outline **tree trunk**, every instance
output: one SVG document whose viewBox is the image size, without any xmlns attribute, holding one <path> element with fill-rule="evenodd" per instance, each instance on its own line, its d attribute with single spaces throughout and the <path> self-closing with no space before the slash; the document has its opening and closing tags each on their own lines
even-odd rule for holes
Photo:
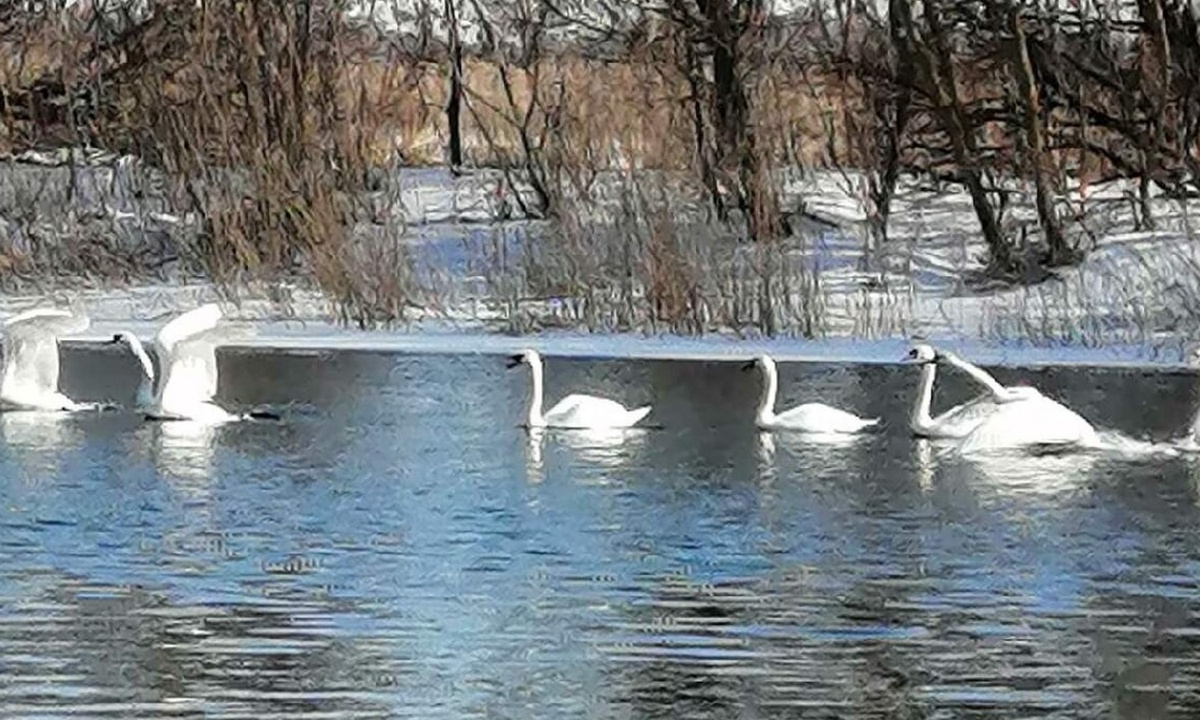
<svg viewBox="0 0 1200 720">
<path fill-rule="evenodd" d="M 688 42 L 683 52 L 687 65 L 685 72 L 691 95 L 692 117 L 696 156 L 702 183 L 709 195 L 712 206 L 720 223 L 728 223 L 728 210 L 721 192 L 705 126 L 704 107 L 704 86 L 701 67 L 693 46 Z"/>
<path fill-rule="evenodd" d="M 925 1 L 925 19 L 929 26 L 930 42 L 922 43 L 911 14 L 911 0 L 901 0 L 895 3 L 905 30 L 904 52 L 909 53 L 914 67 L 927 83 L 936 101 L 938 118 L 948 133 L 954 158 L 962 181 L 967 188 L 984 238 L 989 247 L 993 266 L 1002 271 L 1012 271 L 1015 267 L 1012 248 L 1003 233 L 996 213 L 988 197 L 977 160 L 978 154 L 974 133 L 958 92 L 952 52 L 947 37 L 947 30 L 941 24 L 937 3 L 932 0 Z"/>
<path fill-rule="evenodd" d="M 749 15 L 753 5 L 739 6 L 731 0 L 699 0 L 698 6 L 703 15 L 704 34 L 712 48 L 711 53 L 713 84 L 711 107 L 716 133 L 714 151 L 716 168 L 737 192 L 738 206 L 742 210 L 751 240 L 768 240 L 780 236 L 781 220 L 777 198 L 767 159 L 760 156 L 757 137 L 750 125 L 750 99 L 745 81 L 746 61 L 739 49 L 754 26 L 741 14 Z"/>
<path fill-rule="evenodd" d="M 451 66 L 449 95 L 447 107 L 447 115 L 450 163 L 452 172 L 458 175 L 463 164 L 461 121 L 462 84 L 463 72 L 462 67 L 463 57 L 462 48 L 459 37 L 455 0 L 445 0 L 445 7 L 449 36 L 449 50 Z"/>
<path fill-rule="evenodd" d="M 1046 150 L 1040 95 L 1029 52 L 1028 39 L 1018 6 L 1010 10 L 1010 28 L 1013 34 L 1013 55 L 1012 60 L 1020 91 L 1023 108 L 1024 132 L 1023 145 L 1030 159 L 1034 178 L 1037 215 L 1048 249 L 1046 261 L 1051 267 L 1072 263 L 1076 258 L 1075 249 L 1069 246 L 1064 235 L 1052 191 L 1048 165 L 1052 161 Z"/>
<path fill-rule="evenodd" d="M 873 90 L 875 121 L 877 125 L 876 139 L 881 146 L 878 155 L 878 170 L 869 176 L 868 191 L 873 206 L 869 222 L 871 236 L 877 244 L 887 242 L 891 204 L 900 173 L 902 144 L 909 117 L 912 95 L 911 79 L 913 72 L 911 56 L 901 48 L 904 41 L 900 12 L 894 6 L 904 0 L 889 0 L 889 55 L 887 66 L 888 87 L 883 90 L 877 88 Z"/>
</svg>

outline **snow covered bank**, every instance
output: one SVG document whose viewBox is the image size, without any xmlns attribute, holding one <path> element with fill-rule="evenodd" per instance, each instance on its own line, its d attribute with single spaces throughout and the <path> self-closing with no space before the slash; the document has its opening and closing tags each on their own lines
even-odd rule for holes
<svg viewBox="0 0 1200 720">
<path fill-rule="evenodd" d="M 952 187 L 935 188 L 907 181 L 898 190 L 886 245 L 872 248 L 863 229 L 862 178 L 852 173 L 780 173 L 784 204 L 829 224 L 807 230 L 788 261 L 809 268 L 818 281 L 811 297 L 776 297 L 778 303 L 816 303 L 818 344 L 799 340 L 736 340 L 732 332 L 691 339 L 629 335 L 577 336 L 562 331 L 542 332 L 536 342 L 565 353 L 706 357 L 733 357 L 768 348 L 784 357 L 890 361 L 913 335 L 952 343 L 984 361 L 1117 363 L 1147 361 L 1178 362 L 1191 339 L 1200 335 L 1200 259 L 1188 228 L 1190 215 L 1200 214 L 1200 204 L 1155 198 L 1157 232 L 1136 232 L 1132 185 L 1116 183 L 1091 188 L 1085 199 L 1077 189 L 1061 201 L 1064 212 L 1079 212 L 1089 250 L 1087 261 L 1037 285 L 979 291 L 964 282 L 969 273 L 982 269 L 986 257 L 968 196 Z M 230 318 L 259 328 L 252 345 L 308 349 L 337 347 L 505 352 L 534 341 L 495 333 L 512 330 L 518 313 L 536 327 L 560 327 L 571 322 L 561 309 L 570 298 L 532 296 L 515 285 L 511 297 L 498 297 L 494 279 L 481 276 L 482 248 L 498 235 L 514 232 L 525 242 L 540 242 L 499 173 L 486 172 L 459 178 L 441 169 L 405 169 L 384 180 L 370 198 L 377 216 L 365 225 L 394 224 L 422 272 L 437 278 L 446 295 L 427 309 L 414 312 L 403 330 L 365 332 L 337 327 L 329 300 L 308 289 L 274 288 L 283 305 L 248 291 L 228 307 Z M 193 221 L 168 203 L 159 179 L 124 158 L 92 158 L 75 173 L 75 191 L 63 192 L 69 171 L 56 165 L 64 158 L 26 158 L 20 163 L 0 164 L 0 237 L 18 249 L 25 230 L 13 213 L 34 213 L 47 220 L 93 213 L 129 233 L 122 243 L 148 245 L 156 235 L 188 229 Z M 52 297 L 30 292 L 0 297 L 0 316 L 49 303 L 80 305 L 95 320 L 88 338 L 99 339 L 118 327 L 148 335 L 169 315 L 220 297 L 212 287 L 176 276 L 123 289 L 75 290 L 64 284 Z M 613 175 L 598 184 L 595 222 L 621 200 L 623 176 Z M 1029 206 L 1016 201 L 1010 213 L 1010 222 L 1032 222 Z M 687 232 L 685 221 L 677 218 L 676 232 Z M 781 334 L 797 334 L 798 328 L 782 327 Z"/>
<path fill-rule="evenodd" d="M 229 322 L 252 329 L 252 335 L 234 342 L 232 347 L 310 353 L 341 350 L 420 353 L 477 354 L 510 354 L 533 345 L 549 356 L 735 361 L 768 351 L 782 361 L 890 364 L 904 362 L 911 340 L 902 336 L 871 339 L 834 337 L 811 340 L 800 338 L 745 338 L 723 333 L 696 337 L 618 333 L 602 334 L 571 331 L 551 331 L 533 335 L 514 335 L 492 332 L 485 323 L 466 315 L 456 318 L 430 316 L 398 330 L 359 330 L 337 326 L 319 314 L 319 298 L 311 296 L 312 304 L 297 303 L 298 311 L 287 318 L 265 299 L 242 300 L 240 305 L 225 303 Z M 67 344 L 98 345 L 119 331 L 131 331 L 148 340 L 170 316 L 203 302 L 219 300 L 210 287 L 200 286 L 140 288 L 125 291 L 80 293 L 71 299 L 93 317 L 90 330 L 63 340 Z M 1072 365 L 1103 367 L 1184 367 L 1177 354 L 1149 352 L 1145 345 L 1133 344 L 1098 347 L 1051 347 L 946 334 L 934 339 L 984 364 L 1032 367 Z M 47 302 L 40 295 L 0 299 L 0 318 Z"/>
</svg>

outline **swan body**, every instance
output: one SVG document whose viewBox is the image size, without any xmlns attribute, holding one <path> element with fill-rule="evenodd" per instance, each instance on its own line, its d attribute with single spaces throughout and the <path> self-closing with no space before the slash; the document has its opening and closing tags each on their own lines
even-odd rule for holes
<svg viewBox="0 0 1200 720">
<path fill-rule="evenodd" d="M 0 379 L 0 405 L 13 409 L 49 411 L 73 411 L 95 408 L 94 404 L 77 403 L 59 391 L 60 365 L 58 336 L 85 331 L 90 326 L 90 319 L 84 315 L 54 308 L 40 308 L 18 314 L 8 319 L 3 326 L 4 365 Z"/>
<path fill-rule="evenodd" d="M 985 371 L 952 353 L 935 353 L 934 362 L 941 359 L 964 372 L 985 387 L 987 392 L 975 407 L 987 408 L 990 401 L 991 409 L 964 435 L 958 449 L 963 454 L 1044 446 L 1067 447 L 1097 447 L 1100 443 L 1095 429 L 1081 416 L 1030 386 L 1003 386 Z M 923 404 L 927 415 L 927 390 L 923 385 Z M 928 357 L 928 352 L 917 348 L 918 357 Z"/>
<path fill-rule="evenodd" d="M 246 419 L 253 415 L 231 413 L 213 402 L 219 384 L 215 352 L 222 339 L 219 323 L 223 315 L 218 304 L 209 303 L 179 315 L 160 328 L 154 339 L 155 350 L 160 362 L 161 372 L 157 377 L 148 355 L 135 334 L 124 332 L 114 335 L 112 342 L 127 344 L 138 359 L 143 371 L 136 402 L 139 409 L 152 419 L 165 420 L 186 420 L 208 424 L 216 424 Z"/>
<path fill-rule="evenodd" d="M 757 366 L 763 374 L 763 389 L 755 419 L 756 426 L 763 430 L 789 430 L 809 433 L 832 434 L 855 434 L 879 423 L 879 418 L 867 419 L 825 404 L 815 402 L 802 404 L 778 413 L 774 410 L 778 389 L 778 376 L 776 364 L 770 356 L 762 355 L 744 368 Z"/>
<path fill-rule="evenodd" d="M 527 427 L 532 428 L 552 427 L 569 429 L 624 428 L 632 427 L 650 412 L 651 406 L 629 409 L 610 399 L 584 394 L 569 394 L 548 410 L 542 411 L 544 392 L 543 364 L 539 352 L 530 349 L 511 357 L 507 364 L 511 368 L 523 363 L 530 365 L 533 384 L 527 416 Z"/>
<path fill-rule="evenodd" d="M 1089 448 L 1100 445 L 1097 433 L 1090 423 L 1073 411 L 1048 397 L 1040 396 L 1001 406 L 964 438 L 958 449 L 963 454 L 1046 446 Z"/>
</svg>

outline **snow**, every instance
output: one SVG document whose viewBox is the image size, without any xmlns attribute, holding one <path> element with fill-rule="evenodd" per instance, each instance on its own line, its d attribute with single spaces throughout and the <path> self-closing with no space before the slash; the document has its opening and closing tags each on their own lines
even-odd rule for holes
<svg viewBox="0 0 1200 720">
<path fill-rule="evenodd" d="M 967 194 L 951 186 L 936 188 L 905 179 L 897 191 L 886 245 L 872 249 L 864 230 L 863 177 L 851 172 L 780 172 L 783 203 L 837 227 L 813 234 L 802 252 L 820 272 L 819 304 L 823 308 L 822 341 L 739 339 L 730 332 L 695 338 L 545 332 L 534 338 L 495 334 L 506 318 L 499 305 L 480 295 L 483 284 L 471 268 L 470 244 L 495 232 L 530 233 L 530 224 L 520 218 L 498 223 L 498 215 L 516 216 L 517 206 L 499 173 L 483 171 L 459 178 L 442 169 L 402 169 L 371 200 L 403 228 L 423 269 L 451 276 L 452 293 L 439 311 L 416 312 L 402 330 L 365 332 L 333 325 L 330 305 L 316 292 L 280 287 L 289 300 L 286 312 L 249 289 L 227 308 L 232 321 L 253 324 L 257 334 L 246 345 L 304 350 L 331 348 L 408 351 L 509 352 L 534 343 L 552 354 L 624 354 L 649 357 L 743 357 L 768 348 L 782 358 L 893 362 L 915 335 L 953 344 L 984 362 L 1177 363 L 1200 326 L 1200 260 L 1187 223 L 1200 207 L 1157 197 L 1153 200 L 1159 231 L 1135 231 L 1131 183 L 1091 186 L 1085 200 L 1075 188 L 1062 204 L 1065 213 L 1087 206 L 1084 224 L 1095 239 L 1086 261 L 1040 284 L 983 292 L 965 286 L 963 273 L 981 269 L 986 255 Z M 93 318 L 93 328 L 79 340 L 98 342 L 120 328 L 148 337 L 169 315 L 221 297 L 211 286 L 177 281 L 129 288 L 64 289 L 51 296 L 30 294 L 0 297 L 0 317 L 43 304 L 78 304 Z M 147 241 L 147 232 L 174 233 L 194 224 L 151 193 L 130 193 L 132 163 L 118 158 L 93 156 L 78 172 L 78 192 L 69 214 L 99 213 L 131 235 L 122 242 Z M 60 158 L 48 155 L 0 167 L 0 234 L 19 247 L 19 224 L 4 222 L 5 207 L 29 211 L 24 184 L 53 188 Z M 609 173 L 598 184 L 602 200 L 593 212 L 600 217 L 618 202 L 625 174 Z M 61 192 L 35 193 L 35 210 L 51 218 L 63 215 Z M 534 317 L 554 316 L 556 299 L 522 299 L 518 309 Z M 1033 222 L 1031 209 L 1019 204 L 1009 213 L 1011 222 Z M 651 182 L 671 183 L 673 178 L 644 173 Z M 29 180 L 31 173 L 48 174 L 52 179 Z"/>
</svg>

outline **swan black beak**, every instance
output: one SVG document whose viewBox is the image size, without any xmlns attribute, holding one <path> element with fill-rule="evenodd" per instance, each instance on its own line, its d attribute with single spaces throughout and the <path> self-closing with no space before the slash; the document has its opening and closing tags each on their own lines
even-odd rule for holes
<svg viewBox="0 0 1200 720">
<path fill-rule="evenodd" d="M 747 371 L 752 370 L 755 366 L 755 361 L 748 361 L 741 366 L 741 371 Z"/>
<path fill-rule="evenodd" d="M 513 355 L 508 358 L 506 362 L 506 368 L 510 369 L 519 366 L 523 360 L 521 355 Z"/>
<path fill-rule="evenodd" d="M 122 339 L 120 335 L 114 335 L 111 340 L 105 341 L 104 345 L 105 344 L 109 345 L 114 344 L 119 344 Z"/>
</svg>

